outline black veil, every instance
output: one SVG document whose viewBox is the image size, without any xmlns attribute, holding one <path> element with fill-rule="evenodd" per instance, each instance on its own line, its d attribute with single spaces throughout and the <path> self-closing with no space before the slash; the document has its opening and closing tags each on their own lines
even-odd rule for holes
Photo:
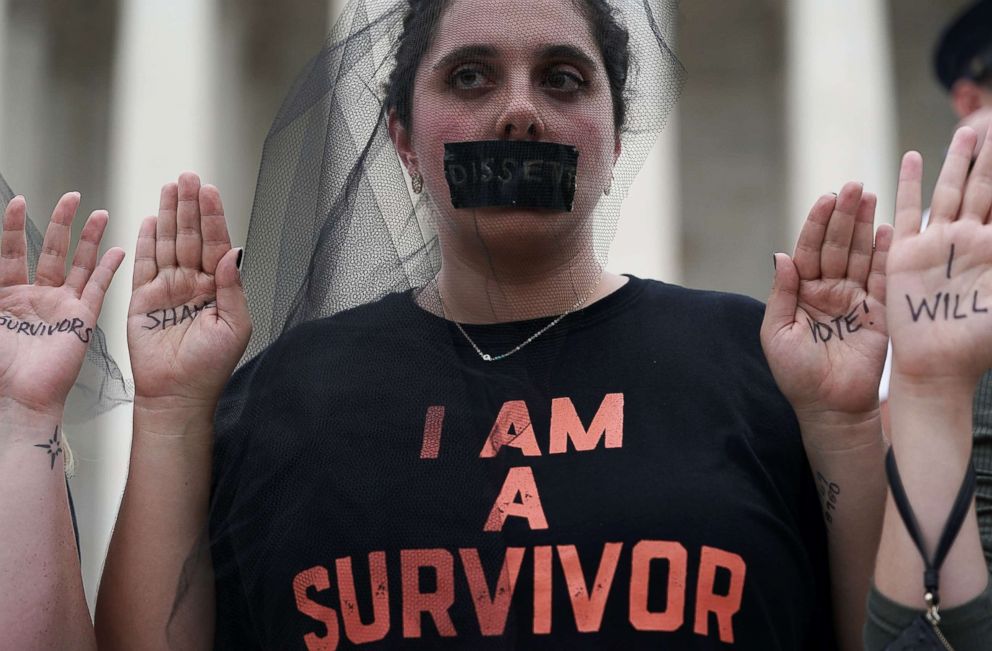
<svg viewBox="0 0 992 651">
<path fill-rule="evenodd" d="M 432 426 L 486 431 L 508 390 L 521 399 L 553 399 L 557 363 L 569 356 L 570 313 L 589 297 L 605 266 L 624 197 L 658 137 L 682 89 L 685 73 L 672 49 L 678 4 L 671 0 L 614 0 L 604 3 L 629 33 L 630 64 L 622 91 L 628 109 L 619 136 L 622 147 L 608 187 L 590 187 L 582 142 L 566 142 L 580 149 L 575 213 L 585 217 L 581 243 L 593 254 L 571 258 L 550 307 L 513 301 L 497 273 L 488 288 L 493 318 L 473 325 L 453 323 L 435 279 L 441 270 L 443 244 L 438 235 L 454 221 L 475 226 L 485 249 L 485 229 L 501 218 L 469 208 L 452 215 L 443 192 L 416 192 L 390 138 L 385 100 L 403 26 L 425 0 L 349 0 L 322 49 L 307 65 L 285 99 L 265 142 L 241 272 L 255 328 L 248 349 L 218 408 L 209 528 L 188 559 L 172 614 L 183 611 L 191 580 L 206 551 L 212 559 L 217 595 L 217 648 L 302 648 L 298 622 L 284 612 L 307 612 L 328 567 L 333 585 L 335 564 L 322 531 L 343 546 L 355 545 L 356 595 L 341 594 L 341 640 L 375 640 L 378 633 L 366 623 L 374 606 L 378 622 L 385 581 L 377 589 L 368 582 L 381 569 L 377 549 L 388 555 L 416 544 L 409 533 L 427 518 L 441 531 L 463 527 L 456 502 L 478 502 L 480 530 L 509 469 L 505 458 L 493 458 L 481 478 L 427 435 Z M 464 493 L 439 492 L 416 500 L 435 504 L 441 511 L 422 514 L 408 488 L 407 469 L 395 464 L 406 455 L 429 462 L 412 470 L 466 478 Z M 512 543 L 513 533 L 496 531 L 479 548 L 484 564 Z M 338 631 L 316 625 L 307 647 L 335 649 Z M 300 558 L 324 559 L 314 575 L 286 566 Z M 345 542 L 343 532 L 361 529 L 379 532 L 375 540 Z M 517 347 L 520 351 L 500 361 L 483 362 L 480 350 L 503 352 Z M 371 461 L 371 469 L 350 467 L 355 454 Z M 401 580 L 392 566 L 387 575 L 394 595 Z M 471 457 L 480 456 L 474 439 L 462 450 Z M 506 629 L 524 625 L 511 613 Z M 395 406 L 400 396 L 409 396 L 409 405 Z"/>
<path fill-rule="evenodd" d="M 253 318 L 254 333 L 244 359 L 250 359 L 292 326 L 377 300 L 387 294 L 427 286 L 440 269 L 439 250 L 429 197 L 412 195 L 387 129 L 383 98 L 394 63 L 392 58 L 410 2 L 390 0 L 351 0 L 344 9 L 322 50 L 307 65 L 285 99 L 265 142 L 247 241 L 243 276 Z M 610 3 L 630 32 L 632 62 L 625 91 L 628 111 L 622 133 L 622 154 L 614 169 L 615 190 L 596 207 L 595 252 L 604 264 L 625 195 L 657 139 L 680 94 L 686 75 L 672 48 L 678 5 L 671 0 L 614 0 Z"/>
</svg>

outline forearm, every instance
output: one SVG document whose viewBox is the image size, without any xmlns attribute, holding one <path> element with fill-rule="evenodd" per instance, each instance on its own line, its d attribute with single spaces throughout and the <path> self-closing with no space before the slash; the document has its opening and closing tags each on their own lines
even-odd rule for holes
<svg viewBox="0 0 992 651">
<path fill-rule="evenodd" d="M 93 629 L 85 599 L 78 556 L 67 499 L 62 450 L 61 414 L 36 412 L 0 399 L 0 529 L 4 532 L 0 555 L 0 636 L 11 649 L 95 649 Z"/>
<path fill-rule="evenodd" d="M 885 499 L 884 458 L 886 449 L 878 413 L 850 419 L 839 419 L 835 422 L 803 425 L 804 442 L 820 498 L 827 529 L 835 628 L 842 649 L 860 649 L 865 615 L 864 607 L 870 587 L 876 552 L 879 542 Z M 845 442 L 843 447 L 829 444 L 839 439 Z"/>
<path fill-rule="evenodd" d="M 930 386 L 911 385 L 894 377 L 890 397 L 892 428 L 891 438 L 898 469 L 910 503 L 918 521 L 928 554 L 933 554 L 963 480 L 971 457 L 972 387 L 953 387 L 948 381 Z M 895 602 L 921 610 L 925 608 L 923 582 L 924 564 L 890 496 L 886 504 L 883 533 L 879 551 L 875 577 L 876 586 L 881 593 Z M 967 602 L 982 593 L 988 582 L 980 541 L 975 506 L 972 500 L 967 517 L 940 570 L 940 595 L 942 608 L 951 608 Z"/>
<path fill-rule="evenodd" d="M 209 503 L 213 432 L 211 407 L 153 403 L 138 398 L 135 404 L 132 448 L 128 478 L 102 578 L 96 615 L 96 627 L 101 649 L 211 648 L 213 612 L 213 575 L 205 536 Z M 179 608 L 172 612 L 181 583 L 185 592 Z"/>
</svg>

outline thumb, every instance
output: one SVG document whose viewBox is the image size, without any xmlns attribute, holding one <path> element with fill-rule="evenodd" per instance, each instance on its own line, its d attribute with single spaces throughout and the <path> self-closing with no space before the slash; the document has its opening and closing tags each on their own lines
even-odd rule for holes
<svg viewBox="0 0 992 651">
<path fill-rule="evenodd" d="M 243 255 L 243 248 L 235 248 L 228 251 L 218 263 L 215 271 L 216 299 L 218 317 L 237 329 L 250 324 L 250 318 L 247 302 L 241 282 L 239 264 Z"/>
<path fill-rule="evenodd" d="M 792 259 L 786 253 L 775 253 L 774 257 L 775 269 L 773 285 L 766 307 L 762 329 L 769 336 L 794 323 L 798 301 L 799 279 L 798 271 Z"/>
</svg>

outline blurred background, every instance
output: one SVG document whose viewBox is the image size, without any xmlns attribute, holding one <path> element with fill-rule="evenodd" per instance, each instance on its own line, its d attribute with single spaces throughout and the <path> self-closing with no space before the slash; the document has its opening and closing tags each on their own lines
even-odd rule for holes
<svg viewBox="0 0 992 651">
<path fill-rule="evenodd" d="M 911 147 L 923 153 L 931 186 L 956 121 L 948 99 L 934 77 L 931 51 L 943 25 L 965 5 L 967 0 L 683 0 L 677 49 L 689 75 L 678 109 L 631 192 L 610 261 L 613 269 L 691 286 L 766 296 L 772 274 L 771 253 L 791 250 L 799 226 L 818 195 L 836 190 L 847 180 L 861 180 L 881 197 L 877 222 L 891 221 L 899 155 Z M 29 213 L 42 232 L 60 194 L 75 189 L 83 194 L 81 217 L 98 208 L 109 208 L 112 222 L 104 241 L 132 252 L 141 218 L 156 213 L 159 187 L 190 168 L 221 189 L 235 245 L 244 243 L 264 136 L 283 96 L 304 64 L 321 46 L 338 10 L 333 0 L 0 0 L 0 170 L 15 191 L 28 197 Z M 79 463 L 71 483 L 79 521 L 84 579 L 91 607 L 125 479 L 130 442 L 130 409 L 122 408 L 66 433 Z M 130 378 L 124 326 L 130 287 L 130 260 L 126 260 L 100 318 L 113 355 Z"/>
</svg>

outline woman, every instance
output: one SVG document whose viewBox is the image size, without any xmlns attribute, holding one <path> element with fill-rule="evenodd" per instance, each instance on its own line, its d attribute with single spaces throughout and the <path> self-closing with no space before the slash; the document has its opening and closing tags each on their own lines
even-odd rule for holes
<svg viewBox="0 0 992 651">
<path fill-rule="evenodd" d="M 602 271 L 620 200 L 676 95 L 680 76 L 662 36 L 663 3 L 453 1 L 400 4 L 356 3 L 344 22 L 353 32 L 331 44 L 297 85 L 271 132 L 265 155 L 286 158 L 294 168 L 263 165 L 246 271 L 262 345 L 289 330 L 238 373 L 221 402 L 221 392 L 249 337 L 249 319 L 216 190 L 188 173 L 164 189 L 159 217 L 142 226 L 129 330 L 136 394 L 132 470 L 102 584 L 97 621 L 101 641 L 112 647 L 215 642 L 220 648 L 333 647 L 351 642 L 471 647 L 694 645 L 806 648 L 831 644 L 831 580 L 839 635 L 851 649 L 858 644 L 883 501 L 882 442 L 874 396 L 886 344 L 881 276 L 888 239 L 884 229 L 872 254 L 874 198 L 854 183 L 816 203 L 797 256 L 802 306 L 823 328 L 842 328 L 812 343 L 809 324 L 778 312 L 766 337 L 772 364 L 793 406 L 778 392 L 759 345 L 760 304 L 743 298 L 687 290 Z M 804 447 L 827 499 L 834 576 L 828 579 L 827 539 Z M 365 115 L 338 99 L 370 97 L 386 81 L 385 105 Z M 398 38 L 393 72 L 360 56 Z M 398 158 L 421 200 L 410 204 Z M 828 499 L 837 484 L 845 495 L 839 506 Z M 286 251 L 295 264 L 263 256 Z M 208 546 L 197 544 L 209 518 Z M 823 265 L 810 261 L 825 246 Z"/>
<path fill-rule="evenodd" d="M 661 123 L 650 98 L 672 101 L 679 77 L 657 24 L 660 3 L 424 1 L 403 6 L 356 2 L 348 15 L 349 37 L 331 44 L 286 102 L 265 154 L 290 163 L 263 168 L 249 248 L 250 287 L 270 288 L 255 307 L 256 351 L 285 330 L 223 388 L 249 341 L 251 322 L 218 193 L 190 173 L 163 189 L 159 217 L 146 220 L 140 233 L 128 333 L 137 390 L 131 473 L 102 584 L 96 624 L 102 645 L 117 647 L 324 648 L 379 642 L 386 646 L 487 648 L 676 646 L 774 648 L 857 647 L 884 499 L 881 469 L 884 450 L 875 395 L 886 344 L 884 267 L 891 231 L 872 232 L 874 198 L 854 183 L 816 202 L 793 258 L 776 256 L 776 287 L 761 331 L 772 374 L 759 345 L 762 306 L 750 300 L 609 274 L 602 269 L 621 195 Z M 376 97 L 379 46 L 397 37 L 396 62 L 371 130 L 340 96 Z M 410 206 L 397 157 L 422 200 Z M 265 220 L 272 213 L 299 220 L 285 225 Z M 273 250 L 304 263 L 265 258 Z"/>
</svg>

